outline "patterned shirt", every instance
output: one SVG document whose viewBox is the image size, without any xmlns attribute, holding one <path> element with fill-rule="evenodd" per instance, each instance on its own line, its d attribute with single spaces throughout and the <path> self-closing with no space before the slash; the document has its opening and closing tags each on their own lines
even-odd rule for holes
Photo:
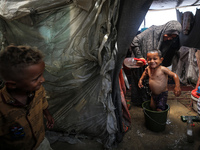
<svg viewBox="0 0 200 150">
<path fill-rule="evenodd" d="M 45 131 L 43 118 L 43 110 L 47 108 L 48 107 L 48 103 L 45 96 L 45 90 L 43 86 L 41 86 L 39 90 L 37 90 L 30 101 L 29 105 L 24 105 L 19 102 L 10 96 L 5 87 L 0 90 L 0 149 L 5 150 L 9 149 L 16 150 L 20 149 L 21 150 L 35 150 L 43 140 L 45 135 Z"/>
</svg>

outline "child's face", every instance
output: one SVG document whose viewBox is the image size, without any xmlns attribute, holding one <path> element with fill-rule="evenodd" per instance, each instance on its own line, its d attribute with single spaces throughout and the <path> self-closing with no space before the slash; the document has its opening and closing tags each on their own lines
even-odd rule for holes
<svg viewBox="0 0 200 150">
<path fill-rule="evenodd" d="M 153 69 L 156 68 L 162 63 L 163 59 L 164 58 L 160 58 L 157 52 L 150 52 L 152 53 L 147 53 L 147 60 L 149 67 Z"/>
<path fill-rule="evenodd" d="M 19 90 L 28 92 L 32 92 L 38 90 L 42 84 L 45 80 L 43 76 L 43 73 L 45 68 L 45 64 L 43 61 L 41 62 L 40 63 L 29 66 L 23 70 L 23 79 L 19 81 L 16 82 L 16 88 Z"/>
</svg>

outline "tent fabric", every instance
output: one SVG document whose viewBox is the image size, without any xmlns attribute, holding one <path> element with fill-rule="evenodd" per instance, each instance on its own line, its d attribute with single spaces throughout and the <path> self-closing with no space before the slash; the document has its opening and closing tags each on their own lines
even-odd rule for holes
<svg viewBox="0 0 200 150">
<path fill-rule="evenodd" d="M 52 1 L 46 0 L 41 1 L 37 0 L 23 0 L 19 1 L 15 0 L 11 1 L 4 1 L 2 0 L 0 4 L 0 13 L 1 17 L 2 17 L 8 20 L 14 20 L 28 15 L 35 12 L 43 12 L 44 10 L 48 10 L 56 7 L 57 8 L 59 7 L 57 6 L 62 6 L 68 4 L 73 2 L 70 0 L 58 0 L 60 1 L 54 0 L 50 0 Z M 76 0 L 75 3 L 76 4 L 80 1 L 78 0 Z M 89 5 L 92 1 L 90 0 L 90 1 Z"/>
<path fill-rule="evenodd" d="M 116 61 L 114 69 L 111 73 L 112 79 L 112 97 L 113 103 L 116 108 L 115 114 L 117 117 L 118 122 L 117 120 L 118 131 L 116 134 L 116 142 L 121 142 L 123 139 L 123 134 L 124 136 L 123 129 L 123 125 L 122 110 L 121 105 L 122 107 L 121 101 L 121 97 L 119 85 L 119 81 L 118 76 L 122 67 L 122 65 L 128 49 L 133 38 L 137 33 L 138 29 L 144 18 L 153 0 L 139 0 L 141 1 L 135 0 L 125 0 L 127 1 L 121 0 L 120 2 L 119 15 L 117 23 L 117 50 L 118 48 L 117 54 L 115 59 Z"/>
<path fill-rule="evenodd" d="M 183 46 L 199 49 L 200 49 L 200 34 L 196 31 L 199 31 L 200 29 L 200 9 L 196 9 L 196 13 L 195 13 L 193 22 L 194 22 L 192 26 L 190 28 L 189 34 L 184 34 L 182 31 L 181 34 L 179 35 L 180 39 L 180 44 Z M 184 13 L 180 12 L 177 8 L 176 12 L 177 16 L 177 20 L 181 23 L 182 23 L 182 18 Z M 184 21 L 186 21 L 185 19 Z M 188 18 L 189 20 L 189 17 Z"/>
<path fill-rule="evenodd" d="M 110 148 L 115 141 L 120 141 L 123 134 L 122 126 L 123 122 L 121 98 L 119 84 L 119 72 L 121 68 L 123 60 L 126 54 L 126 50 L 129 45 L 152 1 L 143 0 L 135 3 L 131 0 L 125 2 L 118 0 L 87 0 L 87 4 L 80 0 L 71 1 L 55 0 L 48 1 L 46 0 L 42 1 L 36 0 L 32 1 L 28 0 L 14 0 L 10 1 L 1 1 L 0 10 L 0 23 L 1 43 L 2 49 L 6 46 L 12 43 L 16 45 L 26 45 L 35 46 L 45 54 L 45 61 L 46 65 L 44 75 L 46 81 L 44 85 L 47 92 L 47 96 L 49 103 L 49 109 L 55 120 L 55 126 L 52 133 L 48 133 L 54 140 L 51 141 L 62 139 L 71 134 L 90 136 L 99 140 L 103 143 L 106 148 Z M 123 11 L 128 11 L 129 16 L 119 13 L 119 8 Z M 140 18 L 130 23 L 132 17 Z M 130 22 L 122 27 L 122 23 Z M 137 6 L 137 10 L 132 8 Z"/>
</svg>

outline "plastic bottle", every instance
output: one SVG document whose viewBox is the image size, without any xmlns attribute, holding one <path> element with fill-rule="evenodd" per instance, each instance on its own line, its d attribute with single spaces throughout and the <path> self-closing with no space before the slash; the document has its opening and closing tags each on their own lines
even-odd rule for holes
<svg viewBox="0 0 200 150">
<path fill-rule="evenodd" d="M 194 142 L 193 129 L 194 124 L 193 123 L 192 119 L 189 115 L 187 122 L 187 141 L 190 143 Z"/>
</svg>

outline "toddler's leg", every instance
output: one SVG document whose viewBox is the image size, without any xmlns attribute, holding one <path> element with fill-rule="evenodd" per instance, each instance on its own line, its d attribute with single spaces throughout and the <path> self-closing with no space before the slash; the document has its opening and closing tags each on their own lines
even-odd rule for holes
<svg viewBox="0 0 200 150">
<path fill-rule="evenodd" d="M 162 111 L 162 109 L 157 108 L 156 111 Z"/>
<path fill-rule="evenodd" d="M 154 99 L 153 101 L 153 97 L 151 97 L 150 107 L 152 110 L 156 110 L 156 105 Z"/>
</svg>

